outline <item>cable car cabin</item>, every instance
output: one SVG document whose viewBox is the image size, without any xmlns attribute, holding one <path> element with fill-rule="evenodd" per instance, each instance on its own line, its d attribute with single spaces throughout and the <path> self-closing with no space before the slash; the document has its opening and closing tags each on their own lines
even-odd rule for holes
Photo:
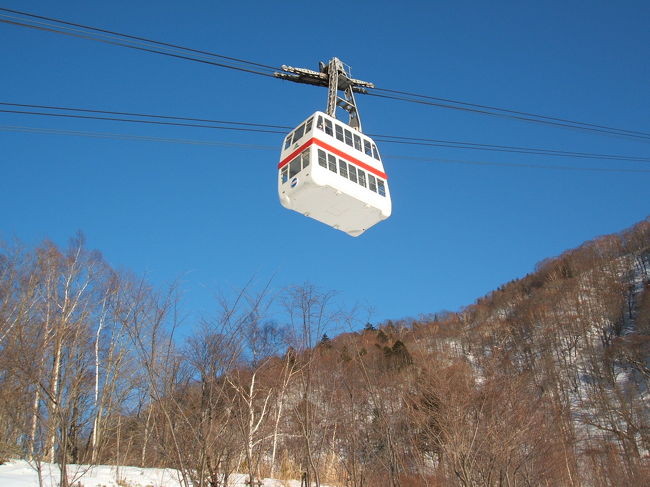
<svg viewBox="0 0 650 487">
<path fill-rule="evenodd" d="M 392 207 L 386 175 L 377 149 L 372 139 L 338 120 L 322 112 L 316 112 L 287 136 L 284 142 L 278 167 L 279 173 L 278 188 L 281 205 L 354 236 L 358 236 L 374 225 L 390 216 Z"/>
</svg>

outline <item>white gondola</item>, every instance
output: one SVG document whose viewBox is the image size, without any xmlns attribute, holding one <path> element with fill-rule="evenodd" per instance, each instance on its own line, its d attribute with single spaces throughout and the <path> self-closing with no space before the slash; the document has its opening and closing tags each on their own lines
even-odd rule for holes
<svg viewBox="0 0 650 487">
<path fill-rule="evenodd" d="M 354 236 L 360 235 L 369 228 L 390 216 L 392 207 L 387 178 L 378 150 L 372 139 L 354 128 L 322 112 L 316 112 L 294 130 L 285 138 L 278 167 L 278 190 L 281 203 L 284 207 L 293 210 Z"/>
</svg>

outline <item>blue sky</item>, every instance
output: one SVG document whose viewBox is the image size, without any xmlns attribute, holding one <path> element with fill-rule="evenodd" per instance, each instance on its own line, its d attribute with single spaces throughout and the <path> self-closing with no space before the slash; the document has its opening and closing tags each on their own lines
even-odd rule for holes
<svg viewBox="0 0 650 487">
<path fill-rule="evenodd" d="M 85 233 L 89 247 L 99 249 L 112 266 L 147 275 L 157 286 L 180 278 L 185 306 L 192 319 L 212 311 L 216 292 L 238 288 L 253 278 L 273 281 L 276 288 L 306 282 L 337 291 L 346 303 L 371 307 L 373 322 L 460 308 L 505 282 L 531 272 L 537 262 L 600 235 L 622 230 L 647 216 L 650 173 L 575 171 L 467 164 L 448 160 L 533 165 L 650 170 L 650 164 L 380 144 L 393 198 L 393 216 L 356 239 L 282 208 L 277 199 L 276 170 L 283 135 L 32 117 L 0 112 L 0 239 L 18 239 L 33 246 L 47 237 L 62 245 L 79 230 Z M 117 1 L 109 2 L 4 0 L 0 6 L 192 47 L 275 66 L 285 64 L 314 68 L 335 55 L 351 66 L 353 76 L 373 82 L 378 86 L 640 131 L 650 132 L 650 2 L 412 2 L 297 2 Z M 326 103 L 326 90 L 65 36 L 0 24 L 1 102 L 66 106 L 294 126 Z M 358 101 L 365 132 L 650 158 L 649 142 L 363 96 Z M 7 126 L 211 141 L 224 144 L 207 146 L 8 131 Z"/>
</svg>

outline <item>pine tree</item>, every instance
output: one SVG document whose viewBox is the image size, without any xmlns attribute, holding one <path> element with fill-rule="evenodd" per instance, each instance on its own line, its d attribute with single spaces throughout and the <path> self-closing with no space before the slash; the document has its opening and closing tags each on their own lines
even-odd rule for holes
<svg viewBox="0 0 650 487">
<path fill-rule="evenodd" d="M 327 348 L 331 348 L 331 341 L 327 334 L 325 333 L 324 333 L 321 338 L 320 343 L 319 341 L 319 346 L 323 346 Z"/>
<path fill-rule="evenodd" d="M 376 329 L 374 325 L 372 323 L 368 322 L 367 322 L 364 328 L 364 331 L 375 331 Z"/>
</svg>

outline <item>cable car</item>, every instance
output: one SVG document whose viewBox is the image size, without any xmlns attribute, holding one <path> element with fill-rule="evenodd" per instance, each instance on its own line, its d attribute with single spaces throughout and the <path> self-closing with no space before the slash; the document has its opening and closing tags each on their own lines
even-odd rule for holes
<svg viewBox="0 0 650 487">
<path fill-rule="evenodd" d="M 278 170 L 278 192 L 281 203 L 284 207 L 298 212 L 356 237 L 391 215 L 392 207 L 387 178 L 380 155 L 373 140 L 362 132 L 359 114 L 353 92 L 367 93 L 366 88 L 373 88 L 374 84 L 349 77 L 349 72 L 338 58 L 332 58 L 328 64 L 320 63 L 320 71 L 282 66 L 284 73 L 274 73 L 277 77 L 295 82 L 328 87 L 327 113 L 317 111 L 286 136 L 283 143 Z M 336 118 L 337 106 L 349 112 L 349 124 L 344 123 Z M 338 90 L 344 91 L 344 97 L 339 96 Z"/>
<path fill-rule="evenodd" d="M 359 236 L 369 228 L 390 216 L 392 207 L 386 174 L 377 148 L 372 139 L 350 126 L 318 110 L 288 135 L 284 141 L 278 166 L 278 190 L 281 203 L 284 207 L 298 212 L 354 236 Z"/>
</svg>

